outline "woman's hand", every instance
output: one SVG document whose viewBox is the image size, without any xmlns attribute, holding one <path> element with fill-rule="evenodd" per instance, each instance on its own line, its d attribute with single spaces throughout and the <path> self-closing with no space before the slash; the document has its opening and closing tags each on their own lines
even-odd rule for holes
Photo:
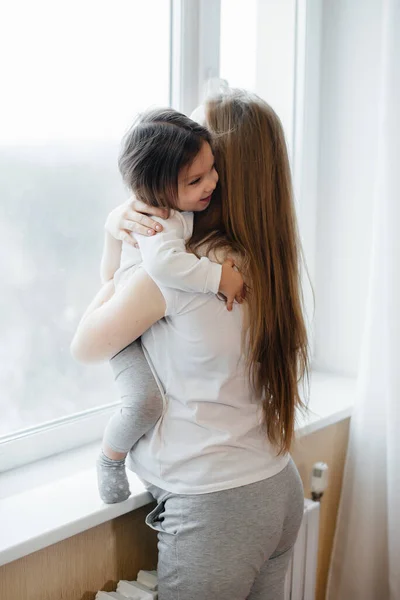
<svg viewBox="0 0 400 600">
<path fill-rule="evenodd" d="M 118 240 L 124 241 L 136 247 L 135 232 L 147 236 L 152 236 L 163 229 L 162 225 L 152 219 L 147 215 L 153 215 L 164 219 L 168 218 L 168 210 L 149 206 L 140 200 L 131 198 L 111 211 L 107 218 L 105 225 L 105 230 L 114 238 Z"/>
</svg>

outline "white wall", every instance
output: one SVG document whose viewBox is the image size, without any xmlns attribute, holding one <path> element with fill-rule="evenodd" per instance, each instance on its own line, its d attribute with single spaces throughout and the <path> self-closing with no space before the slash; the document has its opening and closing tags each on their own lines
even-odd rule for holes
<svg viewBox="0 0 400 600">
<path fill-rule="evenodd" d="M 376 165 L 379 84 L 378 69 L 380 58 L 381 34 L 379 28 L 380 19 L 378 3 L 373 0 L 323 0 L 320 108 L 320 145 L 315 277 L 316 315 L 315 363 L 317 367 L 348 374 L 356 374 L 365 310 L 371 242 L 373 186 L 373 175 Z"/>
</svg>

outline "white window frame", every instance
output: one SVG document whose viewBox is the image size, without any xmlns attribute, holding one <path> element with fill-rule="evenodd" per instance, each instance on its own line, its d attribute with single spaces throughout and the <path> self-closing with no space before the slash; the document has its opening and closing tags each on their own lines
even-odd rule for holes
<svg viewBox="0 0 400 600">
<path fill-rule="evenodd" d="M 219 76 L 219 47 L 220 25 L 220 0 L 171 0 L 171 7 L 172 14 L 171 25 L 171 106 L 188 115 L 203 101 L 206 94 L 208 81 Z"/>
<path fill-rule="evenodd" d="M 318 119 L 319 59 L 320 41 L 317 33 L 309 40 L 308 35 L 311 27 L 318 32 L 316 24 L 321 17 L 321 5 L 319 0 L 296 0 L 296 77 L 293 102 L 293 166 L 296 192 L 301 198 L 299 213 L 307 259 L 313 277 L 314 269 L 316 200 L 316 165 L 318 161 Z M 173 107 L 188 115 L 204 100 L 208 81 L 219 76 L 220 10 L 220 0 L 171 0 L 171 47 L 170 102 Z M 100 440 L 107 422 L 119 403 L 113 403 L 22 430 L 8 436 L 0 436 L 0 472 L 19 467 L 28 463 Z"/>
</svg>

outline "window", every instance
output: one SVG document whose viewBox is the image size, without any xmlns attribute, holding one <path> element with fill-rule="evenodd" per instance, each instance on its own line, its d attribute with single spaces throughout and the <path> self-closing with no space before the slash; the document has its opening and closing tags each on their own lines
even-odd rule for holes
<svg viewBox="0 0 400 600">
<path fill-rule="evenodd" d="M 14 0 L 2 7 L 0 38 L 2 69 L 2 109 L 0 113 L 1 281 L 0 316 L 1 322 L 0 437 L 117 401 L 108 366 L 86 367 L 75 363 L 69 354 L 69 345 L 79 318 L 98 285 L 103 223 L 109 210 L 127 196 L 116 165 L 120 139 L 138 111 L 150 105 L 168 105 L 170 94 L 170 3 L 165 0 L 121 0 L 114 2 L 99 0 Z"/>
<path fill-rule="evenodd" d="M 68 349 L 78 321 L 98 286 L 103 224 L 110 209 L 127 196 L 116 165 L 121 137 L 138 111 L 152 105 L 169 105 L 188 114 L 201 102 L 209 79 L 221 77 L 231 85 L 251 89 L 267 100 L 281 116 L 290 148 L 294 146 L 297 104 L 295 69 L 299 41 L 304 44 L 304 31 L 299 37 L 296 9 L 306 1 L 240 0 L 68 0 L 14 0 L 3 7 L 0 23 L 0 46 L 2 66 L 2 109 L 0 116 L 0 246 L 3 258 L 0 264 L 2 291 L 0 298 L 1 339 L 0 404 L 0 471 L 98 439 L 118 399 L 108 365 L 84 367 L 74 362 Z"/>
</svg>

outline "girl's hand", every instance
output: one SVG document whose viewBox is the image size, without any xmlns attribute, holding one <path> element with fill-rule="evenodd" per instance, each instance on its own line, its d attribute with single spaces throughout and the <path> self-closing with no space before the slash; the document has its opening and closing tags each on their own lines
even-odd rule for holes
<svg viewBox="0 0 400 600">
<path fill-rule="evenodd" d="M 244 282 L 242 276 L 235 268 L 235 263 L 231 258 L 224 261 L 222 268 L 222 272 L 219 290 L 226 298 L 226 302 L 228 311 L 232 311 L 234 299 L 241 304 L 244 298 Z"/>
<path fill-rule="evenodd" d="M 105 225 L 105 230 L 115 239 L 127 242 L 134 246 L 137 246 L 134 234 L 138 233 L 142 235 L 149 236 L 163 230 L 163 226 L 146 215 L 153 215 L 165 219 L 169 217 L 167 209 L 162 209 L 148 206 L 143 202 L 135 198 L 131 198 L 111 211 L 107 218 Z"/>
</svg>

